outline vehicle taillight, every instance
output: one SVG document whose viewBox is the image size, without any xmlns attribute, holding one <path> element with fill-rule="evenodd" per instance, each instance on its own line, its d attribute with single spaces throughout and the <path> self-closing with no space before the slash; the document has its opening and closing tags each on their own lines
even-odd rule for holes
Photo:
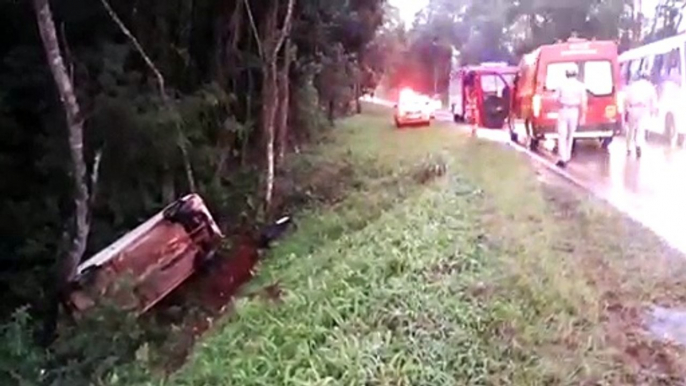
<svg viewBox="0 0 686 386">
<path fill-rule="evenodd" d="M 539 117 L 541 112 L 542 104 L 541 96 L 537 94 L 533 96 L 532 101 L 532 108 L 534 117 L 538 118 Z"/>
</svg>

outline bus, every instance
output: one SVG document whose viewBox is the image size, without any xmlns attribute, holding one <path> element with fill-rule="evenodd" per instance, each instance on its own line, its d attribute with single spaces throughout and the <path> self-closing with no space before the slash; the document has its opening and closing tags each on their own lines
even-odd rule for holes
<svg viewBox="0 0 686 386">
<path fill-rule="evenodd" d="M 686 33 L 650 43 L 624 52 L 619 57 L 622 86 L 625 86 L 638 78 L 641 71 L 646 71 L 650 76 L 650 80 L 656 87 L 658 94 L 658 111 L 652 124 L 647 127 L 648 131 L 668 139 L 672 145 L 676 144 L 679 138 L 683 139 L 686 132 L 686 109 L 679 108 L 684 98 L 684 90 L 686 90 L 686 61 L 683 53 L 686 48 Z"/>
</svg>

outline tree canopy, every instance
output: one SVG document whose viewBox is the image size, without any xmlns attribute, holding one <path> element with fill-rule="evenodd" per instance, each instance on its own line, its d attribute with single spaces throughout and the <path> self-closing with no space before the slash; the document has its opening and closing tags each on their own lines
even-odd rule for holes
<svg viewBox="0 0 686 386">
<path fill-rule="evenodd" d="M 661 0 L 657 5 L 654 19 L 646 20 L 634 7 L 634 2 L 627 0 L 580 0 L 565 2 L 550 0 L 517 0 L 513 1 L 495 0 L 430 0 L 427 7 L 416 15 L 415 22 L 401 38 L 396 39 L 395 46 L 402 46 L 404 61 L 397 68 L 389 70 L 391 74 L 403 74 L 399 76 L 391 75 L 389 82 L 396 86 L 402 83 L 409 83 L 425 91 L 433 91 L 437 82 L 439 92 L 445 92 L 449 75 L 450 49 L 458 49 L 462 64 L 474 64 L 489 61 L 504 61 L 516 63 L 521 55 L 541 45 L 567 39 L 573 34 L 587 38 L 617 40 L 623 50 L 644 42 L 675 34 L 685 2 L 681 1 Z"/>
</svg>

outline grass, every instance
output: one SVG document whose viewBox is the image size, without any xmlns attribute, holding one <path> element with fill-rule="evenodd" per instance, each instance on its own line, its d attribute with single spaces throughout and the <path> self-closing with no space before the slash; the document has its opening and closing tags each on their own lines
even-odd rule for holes
<svg viewBox="0 0 686 386">
<path fill-rule="evenodd" d="M 185 367 L 160 385 L 563 385 L 602 384 L 613 385 L 674 384 L 685 372 L 680 348 L 656 342 L 641 331 L 643 310 L 651 303 L 678 305 L 686 296 L 686 288 L 679 279 L 686 267 L 678 255 L 664 246 L 656 237 L 585 194 L 568 186 L 539 182 L 538 172 L 526 158 L 499 145 L 471 138 L 450 127 L 394 131 L 387 112 L 372 108 L 368 113 L 342 122 L 329 143 L 306 151 L 294 165 L 306 194 L 331 204 L 313 206 L 299 216 L 299 230 L 276 248 L 260 268 L 259 277 L 249 286 L 248 293 L 276 284 L 283 292 L 281 298 L 271 301 L 249 296 L 236 302 L 236 312 L 205 338 Z M 417 182 L 416 173 L 436 163 L 446 163 L 446 174 L 426 183 Z"/>
</svg>

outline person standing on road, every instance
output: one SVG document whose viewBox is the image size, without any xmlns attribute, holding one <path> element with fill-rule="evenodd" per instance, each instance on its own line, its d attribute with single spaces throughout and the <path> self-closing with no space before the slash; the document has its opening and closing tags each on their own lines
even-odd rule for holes
<svg viewBox="0 0 686 386">
<path fill-rule="evenodd" d="M 627 155 L 631 155 L 633 149 L 637 158 L 641 157 L 642 148 L 645 144 L 646 140 L 646 133 L 647 125 L 650 124 L 650 119 L 657 109 L 657 92 L 654 86 L 649 80 L 649 75 L 646 71 L 642 71 L 639 75 L 639 79 L 629 85 L 626 95 L 625 106 L 627 113 L 627 124 L 628 128 L 626 136 Z"/>
<path fill-rule="evenodd" d="M 559 159 L 557 163 L 557 167 L 565 167 L 571 159 L 572 149 L 574 141 L 574 135 L 579 125 L 584 123 L 587 107 L 587 98 L 586 87 L 578 78 L 578 68 L 575 64 L 573 67 L 568 68 L 565 74 L 566 78 L 562 82 L 557 90 L 557 99 L 561 106 L 558 115 L 557 125 L 558 141 L 558 153 Z"/>
</svg>

